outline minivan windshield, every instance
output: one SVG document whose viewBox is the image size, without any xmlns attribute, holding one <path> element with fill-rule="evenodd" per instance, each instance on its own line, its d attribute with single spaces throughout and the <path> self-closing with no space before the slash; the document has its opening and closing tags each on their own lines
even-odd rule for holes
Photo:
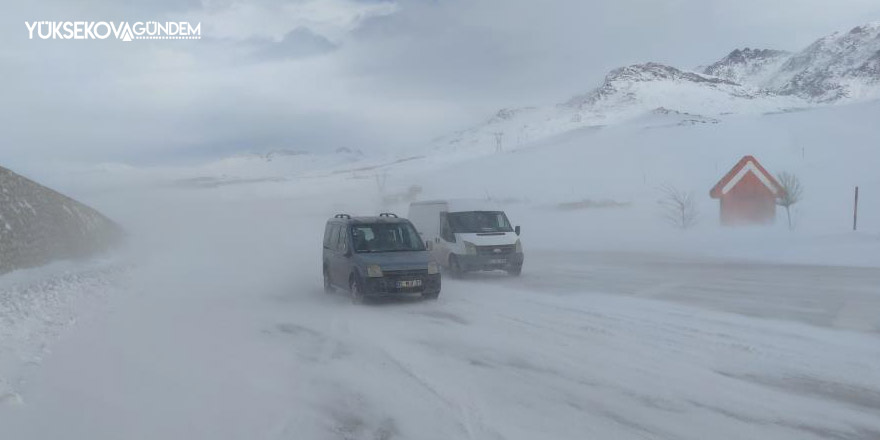
<svg viewBox="0 0 880 440">
<path fill-rule="evenodd" d="M 504 212 L 502 211 L 471 211 L 469 212 L 456 212 L 447 214 L 448 219 L 453 232 L 460 233 L 481 233 L 504 232 L 514 232 Z"/>
<path fill-rule="evenodd" d="M 383 223 L 354 225 L 351 229 L 354 249 L 356 253 L 387 252 L 414 251 L 424 251 L 426 248 L 415 228 L 410 223 Z"/>
</svg>

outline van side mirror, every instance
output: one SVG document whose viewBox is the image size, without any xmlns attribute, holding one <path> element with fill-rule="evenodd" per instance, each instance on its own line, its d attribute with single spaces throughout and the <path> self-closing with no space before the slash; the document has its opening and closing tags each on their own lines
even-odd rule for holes
<svg viewBox="0 0 880 440">
<path fill-rule="evenodd" d="M 521 233 L 521 229 L 520 226 L 516 226 L 514 230 L 515 233 L 518 237 Z"/>
<path fill-rule="evenodd" d="M 429 251 L 433 250 L 433 242 L 431 241 L 425 241 L 425 245 L 427 250 Z"/>
</svg>

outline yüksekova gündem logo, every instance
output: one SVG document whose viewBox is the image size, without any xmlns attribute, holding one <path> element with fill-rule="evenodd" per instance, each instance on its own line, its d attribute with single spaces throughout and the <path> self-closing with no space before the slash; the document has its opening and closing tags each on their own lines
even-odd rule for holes
<svg viewBox="0 0 880 440">
<path fill-rule="evenodd" d="M 56 40 L 97 40 L 114 39 L 128 42 L 134 40 L 168 40 L 201 39 L 200 21 L 193 26 L 190 22 L 167 22 L 150 21 L 140 22 L 78 21 L 39 21 L 29 22 L 25 21 L 25 25 L 28 32 L 29 39 Z"/>
</svg>

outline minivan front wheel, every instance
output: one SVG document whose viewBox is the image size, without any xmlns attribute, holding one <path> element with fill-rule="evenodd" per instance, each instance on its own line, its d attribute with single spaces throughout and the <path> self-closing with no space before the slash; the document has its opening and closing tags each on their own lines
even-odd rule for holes
<svg viewBox="0 0 880 440">
<path fill-rule="evenodd" d="M 362 304 L 364 301 L 364 295 L 361 284 L 358 280 L 357 276 L 352 276 L 350 283 L 350 294 L 352 303 L 357 304 Z"/>
</svg>

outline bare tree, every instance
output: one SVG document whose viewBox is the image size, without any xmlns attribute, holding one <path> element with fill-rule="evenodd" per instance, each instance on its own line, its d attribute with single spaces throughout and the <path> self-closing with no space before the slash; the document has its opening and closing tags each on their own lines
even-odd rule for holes
<svg viewBox="0 0 880 440">
<path fill-rule="evenodd" d="M 661 208 L 663 217 L 671 224 L 676 227 L 685 230 L 690 228 L 696 225 L 699 214 L 693 193 L 679 190 L 673 186 L 665 185 L 659 188 L 663 196 L 658 202 Z"/>
<path fill-rule="evenodd" d="M 776 199 L 776 204 L 785 208 L 789 230 L 793 229 L 791 214 L 790 210 L 792 205 L 796 204 L 801 200 L 803 192 L 803 188 L 798 177 L 794 174 L 786 172 L 782 172 L 777 175 L 777 179 L 784 192 Z"/>
</svg>

